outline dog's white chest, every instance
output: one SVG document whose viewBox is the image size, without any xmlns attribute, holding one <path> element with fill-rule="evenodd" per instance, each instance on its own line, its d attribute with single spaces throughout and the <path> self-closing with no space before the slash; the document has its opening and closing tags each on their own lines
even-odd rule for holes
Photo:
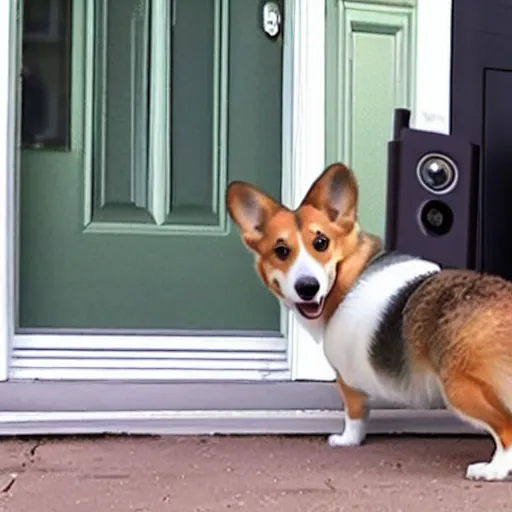
<svg viewBox="0 0 512 512">
<path fill-rule="evenodd" d="M 436 264 L 422 260 L 412 259 L 397 262 L 371 272 L 361 278 L 334 313 L 325 329 L 323 344 L 326 357 L 331 365 L 348 385 L 367 394 L 372 398 L 393 402 L 408 403 L 412 405 L 431 405 L 439 400 L 437 383 L 426 377 L 415 380 L 405 389 L 388 377 L 377 371 L 372 364 L 370 357 L 370 351 L 376 333 L 379 328 L 387 307 L 394 296 L 411 280 L 439 269 Z"/>
<path fill-rule="evenodd" d="M 358 293 L 353 295 L 337 308 L 325 330 L 323 343 L 325 356 L 331 365 L 349 386 L 364 392 L 374 397 L 380 397 L 382 390 L 381 382 L 370 362 L 369 351 L 375 324 L 379 319 L 375 314 L 375 310 L 371 311 L 367 299 L 369 298 L 366 293 Z"/>
</svg>

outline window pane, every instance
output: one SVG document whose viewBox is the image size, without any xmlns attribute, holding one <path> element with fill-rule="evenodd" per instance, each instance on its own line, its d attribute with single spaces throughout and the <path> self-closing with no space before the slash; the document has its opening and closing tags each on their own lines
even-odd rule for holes
<svg viewBox="0 0 512 512">
<path fill-rule="evenodd" d="M 72 0 L 23 0 L 23 32 L 22 65 L 21 139 L 24 147 L 39 148 L 51 147 L 61 149 L 67 148 L 69 143 L 70 72 L 71 19 L 70 14 L 70 4 Z"/>
</svg>

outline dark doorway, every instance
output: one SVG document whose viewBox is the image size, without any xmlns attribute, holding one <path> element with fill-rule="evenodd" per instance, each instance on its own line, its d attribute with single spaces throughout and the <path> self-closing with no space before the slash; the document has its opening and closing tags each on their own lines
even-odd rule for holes
<svg viewBox="0 0 512 512">
<path fill-rule="evenodd" d="M 481 179 L 477 258 L 479 269 L 512 280 L 512 170 L 512 0 L 453 0 L 451 130 L 453 134 L 460 135 L 481 146 Z"/>
</svg>

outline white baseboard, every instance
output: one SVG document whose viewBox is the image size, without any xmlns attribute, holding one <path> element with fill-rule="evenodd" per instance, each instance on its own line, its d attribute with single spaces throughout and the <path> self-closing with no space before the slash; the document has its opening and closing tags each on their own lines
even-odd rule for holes
<svg viewBox="0 0 512 512">
<path fill-rule="evenodd" d="M 10 412 L 0 413 L 0 436 L 104 434 L 161 435 L 205 435 L 226 434 L 241 435 L 304 434 L 325 434 L 338 432 L 342 429 L 343 412 L 315 410 L 301 411 L 269 411 L 265 410 L 237 411 L 122 411 L 110 412 L 104 411 L 84 412 Z M 424 411 L 396 410 L 381 410 L 372 411 L 368 429 L 370 434 L 478 434 L 478 431 L 462 422 L 445 410 Z"/>
</svg>

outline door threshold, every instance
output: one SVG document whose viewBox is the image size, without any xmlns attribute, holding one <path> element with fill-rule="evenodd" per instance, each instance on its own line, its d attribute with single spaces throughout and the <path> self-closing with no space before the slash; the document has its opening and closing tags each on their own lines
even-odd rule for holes
<svg viewBox="0 0 512 512">
<path fill-rule="evenodd" d="M 21 412 L 0 412 L 0 436 L 121 434 L 136 435 L 270 435 L 283 434 L 324 435 L 341 431 L 344 415 L 342 411 L 311 410 L 223 410 L 197 411 L 157 411 L 97 411 L 51 412 L 45 411 Z M 461 421 L 446 410 L 412 410 L 380 409 L 371 412 L 368 428 L 369 434 L 479 434 L 479 431 Z"/>
</svg>

